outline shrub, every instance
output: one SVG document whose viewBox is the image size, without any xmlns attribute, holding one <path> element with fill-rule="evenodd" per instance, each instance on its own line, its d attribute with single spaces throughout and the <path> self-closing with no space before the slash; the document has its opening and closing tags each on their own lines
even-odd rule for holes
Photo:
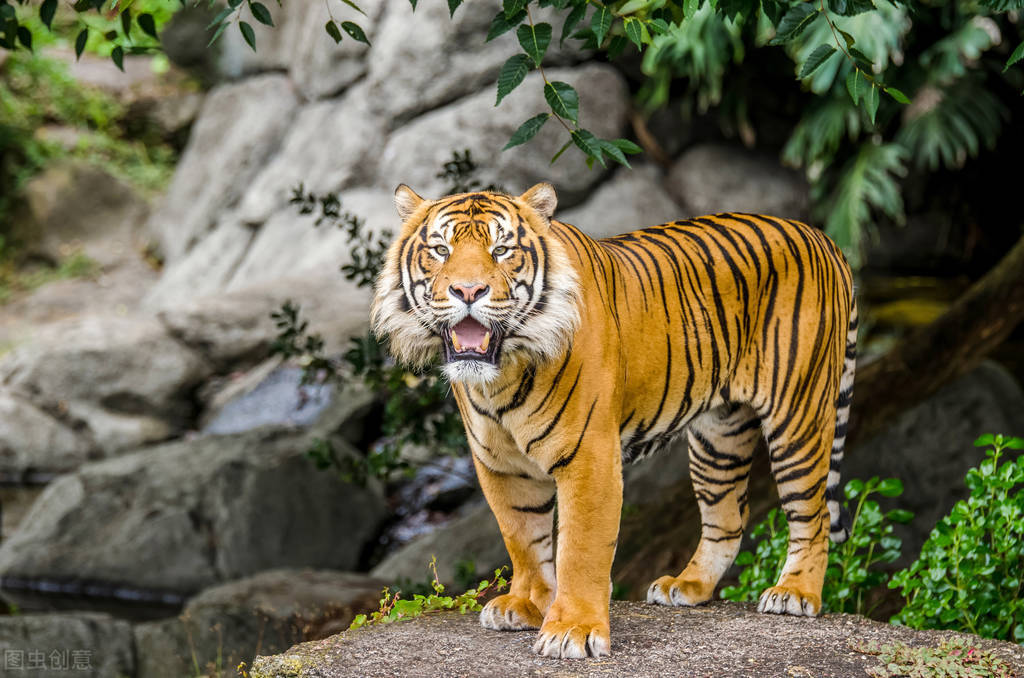
<svg viewBox="0 0 1024 678">
<path fill-rule="evenodd" d="M 881 480 L 874 477 L 865 482 L 859 479 L 851 479 L 844 488 L 847 510 L 854 503 L 851 533 L 847 541 L 831 548 L 828 555 L 828 565 L 822 603 L 824 611 L 868 614 L 874 608 L 868 604 L 868 594 L 886 582 L 889 574 L 876 565 L 895 561 L 899 557 L 902 541 L 893 534 L 895 523 L 907 523 L 914 515 L 908 511 L 897 508 L 884 513 L 877 502 L 868 498 L 874 494 L 890 497 L 900 496 L 903 490 L 902 483 L 896 478 Z M 751 538 L 756 542 L 754 551 L 741 551 L 735 563 L 745 568 L 739 573 L 739 585 L 722 588 L 720 596 L 725 599 L 737 601 L 756 601 L 763 590 L 775 584 L 786 560 L 789 536 L 788 527 L 781 509 L 773 509 L 764 521 L 753 528 Z"/>
<path fill-rule="evenodd" d="M 987 447 L 986 457 L 979 466 L 968 471 L 965 480 L 971 496 L 959 502 L 933 529 L 918 558 L 910 567 L 895 574 L 888 586 L 901 589 L 907 605 L 890 621 L 915 628 L 933 628 L 965 630 L 982 636 L 1024 643 L 1024 591 L 1021 586 L 1024 573 L 1024 456 L 999 462 L 1006 451 L 1024 449 L 1024 439 L 999 435 L 983 435 L 974 444 Z"/>
</svg>

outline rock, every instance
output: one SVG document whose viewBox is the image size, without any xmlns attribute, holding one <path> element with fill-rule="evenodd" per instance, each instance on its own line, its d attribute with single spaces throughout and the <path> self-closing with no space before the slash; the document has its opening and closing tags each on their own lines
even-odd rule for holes
<svg viewBox="0 0 1024 678">
<path fill-rule="evenodd" d="M 729 211 L 756 213 L 806 221 L 809 213 L 809 190 L 806 183 L 798 173 L 782 168 L 776 158 L 721 144 L 697 144 L 682 154 L 672 167 L 667 182 L 668 192 L 681 204 L 687 207 L 688 217 Z"/>
<path fill-rule="evenodd" d="M 333 383 L 319 384 L 302 384 L 303 369 L 298 367 L 285 366 L 274 369 L 253 388 L 226 403 L 203 429 L 203 433 L 216 434 L 235 433 L 252 430 L 261 426 L 307 427 L 313 424 L 331 403 L 336 392 Z"/>
<path fill-rule="evenodd" d="M 355 568 L 365 543 L 374 537 L 385 510 L 379 490 L 345 485 L 331 472 L 318 471 L 305 454 L 311 443 L 309 435 L 266 429 L 244 434 L 206 437 L 167 444 L 102 462 L 88 464 L 50 484 L 23 521 L 18 531 L 0 546 L 0 576 L 34 581 L 113 582 L 128 591 L 135 589 L 191 593 L 211 585 L 277 567 L 316 567 Z M 355 454 L 343 440 L 334 440 L 334 448 L 343 454 Z"/>
<path fill-rule="evenodd" d="M 172 264 L 194 247 L 214 225 L 220 212 L 236 202 L 244 189 L 262 168 L 267 159 L 276 151 L 285 133 L 294 123 L 293 112 L 299 102 L 293 86 L 286 76 L 271 74 L 250 78 L 240 83 L 219 86 L 208 94 L 164 200 L 148 222 L 148 229 L 159 242 L 166 261 Z"/>
<path fill-rule="evenodd" d="M 555 185 L 561 206 L 569 207 L 579 202 L 602 175 L 600 168 L 587 169 L 583 154 L 571 148 L 552 166 L 549 160 L 569 138 L 565 130 L 554 121 L 549 121 L 531 142 L 496 154 L 495 150 L 503 147 L 518 127 L 528 119 L 549 109 L 544 100 L 542 82 L 539 73 L 532 73 L 500 106 L 494 107 L 494 91 L 484 91 L 411 121 L 390 136 L 381 156 L 377 182 L 388 186 L 397 181 L 408 184 L 424 197 L 437 198 L 447 186 L 436 175 L 442 164 L 451 158 L 452 152 L 469 149 L 482 171 L 478 174 L 483 184 L 496 183 L 513 193 L 519 193 L 545 179 Z M 602 139 L 619 137 L 627 120 L 628 92 L 624 78 L 610 66 L 589 64 L 573 69 L 552 69 L 547 71 L 548 80 L 563 80 L 576 88 L 581 99 L 580 124 Z"/>
<path fill-rule="evenodd" d="M 593 237 L 602 238 L 683 218 L 683 209 L 675 203 L 662 187 L 660 172 L 656 167 L 645 164 L 635 164 L 633 169 L 621 168 L 616 171 L 612 178 L 598 187 L 585 203 L 555 215 L 556 219 L 576 226 Z"/>
<path fill-rule="evenodd" d="M 367 72 L 367 56 L 372 48 L 344 34 L 342 41 L 336 44 L 325 30 L 325 24 L 331 17 L 328 4 L 304 3 L 285 3 L 283 7 L 272 7 L 275 27 L 269 28 L 252 19 L 247 7 L 243 6 L 242 13 L 253 27 L 256 35 L 257 49 L 253 51 L 234 26 L 223 33 L 218 66 L 224 76 L 232 78 L 268 71 L 287 71 L 304 97 L 311 100 L 335 95 Z M 378 21 L 386 3 L 382 0 L 364 0 L 358 3 L 365 14 L 356 14 L 348 8 L 341 8 L 343 14 L 334 13 L 338 22 L 352 20 L 361 27 L 372 43 L 384 38 L 378 28 Z"/>
<path fill-rule="evenodd" d="M 903 558 L 897 565 L 904 566 L 914 559 L 936 523 L 949 512 L 953 505 L 968 494 L 964 481 L 966 471 L 984 459 L 984 449 L 974 447 L 972 442 L 984 433 L 1020 435 L 1024 430 L 1024 391 L 1009 373 L 997 364 L 987 361 L 972 371 L 947 384 L 933 396 L 897 417 L 880 433 L 850 450 L 844 460 L 842 474 L 844 482 L 851 478 L 896 477 L 904 483 L 904 494 L 890 503 L 914 512 L 916 518 L 907 526 L 897 526 L 898 535 L 904 540 Z"/>
<path fill-rule="evenodd" d="M 346 629 L 356 615 L 377 609 L 381 590 L 385 583 L 362 574 L 321 570 L 278 569 L 265 572 L 205 590 L 189 601 L 179 618 L 142 624 L 135 626 L 135 643 L 139 664 L 137 678 L 179 678 L 192 673 L 192 654 L 201 669 L 211 665 L 234 667 L 243 661 L 249 665 L 258 653 L 281 652 L 298 642 L 320 639 Z"/>
<path fill-rule="evenodd" d="M 94 676 L 100 678 L 113 678 L 135 674 L 135 657 L 133 646 L 131 624 L 100 613 L 66 612 L 59 614 L 25 614 L 10 616 L 0 616 L 0 648 L 3 648 L 4 676 L 25 674 L 45 678 L 65 678 L 69 675 Z"/>
<path fill-rule="evenodd" d="M 101 168 L 82 161 L 70 160 L 54 163 L 27 182 L 23 190 L 26 207 L 16 220 L 15 236 L 26 243 L 26 253 L 56 263 L 80 251 L 102 265 L 115 265 L 133 251 L 141 248 L 141 226 L 147 218 L 149 207 L 147 201 L 133 188 Z"/>
<path fill-rule="evenodd" d="M 937 646 L 941 640 L 958 639 L 973 647 L 985 649 L 1013 667 L 1024 666 L 1024 648 L 1012 643 L 987 640 L 968 634 L 916 630 L 892 626 L 851 615 L 827 615 L 817 618 L 756 614 L 753 605 L 717 601 L 701 607 L 667 607 L 635 602 L 611 601 L 611 657 L 575 661 L 546 659 L 531 652 L 536 632 L 495 632 L 480 627 L 477 614 L 433 613 L 409 621 L 346 632 L 323 641 L 301 644 L 278 656 L 256 658 L 251 668 L 252 678 L 322 678 L 394 676 L 482 675 L 489 676 L 577 676 L 610 675 L 659 678 L 666 675 L 721 676 L 814 676 L 822 678 L 845 678 L 865 675 L 865 668 L 885 669 L 879 658 L 857 650 L 864 643 L 903 643 L 913 646 Z"/>
<path fill-rule="evenodd" d="M 18 483 L 27 481 L 40 474 L 47 475 L 71 471 L 89 459 L 98 457 L 98 453 L 88 436 L 80 435 L 63 422 L 38 408 L 26 400 L 0 388 L 0 483 Z"/>
<path fill-rule="evenodd" d="M 414 582 L 429 581 L 432 575 L 428 567 L 433 557 L 437 556 L 437 573 L 440 581 L 449 586 L 455 583 L 456 567 L 461 564 L 472 563 L 477 576 L 490 576 L 495 568 L 509 563 L 507 552 L 495 519 L 486 503 L 481 502 L 462 508 L 460 515 L 442 527 L 415 540 L 388 556 L 369 572 L 372 576 L 393 583 L 403 580 Z"/>
<path fill-rule="evenodd" d="M 50 412 L 56 412 L 73 426 L 84 426 L 96 446 L 108 452 L 162 439 L 187 426 L 194 414 L 191 392 L 210 372 L 210 367 L 202 358 L 173 339 L 156 319 L 142 317 L 92 316 L 45 327 L 31 344 L 24 344 L 0 360 L 0 384 Z M 51 454 L 63 454 L 54 449 Z"/>
</svg>

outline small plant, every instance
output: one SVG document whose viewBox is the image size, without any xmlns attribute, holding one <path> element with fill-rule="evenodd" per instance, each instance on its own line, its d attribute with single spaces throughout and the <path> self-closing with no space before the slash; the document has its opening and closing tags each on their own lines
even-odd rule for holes
<svg viewBox="0 0 1024 678">
<path fill-rule="evenodd" d="M 851 533 L 846 542 L 830 547 L 822 608 L 827 611 L 869 614 L 873 608 L 869 603 L 868 594 L 888 581 L 888 573 L 878 568 L 878 564 L 894 562 L 899 556 L 902 543 L 893 533 L 895 523 L 906 523 L 914 517 L 911 512 L 899 508 L 883 512 L 877 502 L 868 498 L 874 494 L 890 497 L 899 496 L 903 492 L 902 482 L 893 478 L 881 480 L 875 476 L 866 482 L 859 479 L 851 479 L 844 488 L 847 510 L 854 504 Z M 751 538 L 756 542 L 754 552 L 741 551 L 735 563 L 745 568 L 740 572 L 738 585 L 723 588 L 720 595 L 725 599 L 737 601 L 756 601 L 763 590 L 775 584 L 780 575 L 787 556 L 789 532 L 782 510 L 773 509 L 764 521 L 753 528 Z"/>
<path fill-rule="evenodd" d="M 473 159 L 469 149 L 465 149 L 461 154 L 457 150 L 453 151 L 451 159 L 443 164 L 441 170 L 436 176 L 449 182 L 445 194 L 465 193 L 484 190 L 501 192 L 503 189 L 493 184 L 485 186 L 475 177 L 480 168 Z"/>
<path fill-rule="evenodd" d="M 478 585 L 455 597 L 443 595 L 445 588 L 439 581 L 436 568 L 436 558 L 432 558 L 429 566 L 433 574 L 431 586 L 433 592 L 425 595 L 416 593 L 409 599 L 401 599 L 401 592 L 391 593 L 388 588 L 383 589 L 379 609 L 369 615 L 363 614 L 357 615 L 349 627 L 352 630 L 375 624 L 386 624 L 401 620 L 414 618 L 430 612 L 445 610 L 457 610 L 461 613 L 482 611 L 481 599 L 490 594 L 507 588 L 508 582 L 503 575 L 505 567 L 495 570 L 493 578 L 480 581 Z"/>
<path fill-rule="evenodd" d="M 849 646 L 857 652 L 877 656 L 881 665 L 866 668 L 866 673 L 874 678 L 1018 678 L 1022 675 L 1002 660 L 972 645 L 962 638 L 952 638 L 940 642 L 939 647 L 911 647 L 901 643 L 881 645 L 874 641 Z"/>
<path fill-rule="evenodd" d="M 1024 642 L 1024 456 L 1000 462 L 1006 450 L 1024 450 L 1024 439 L 999 435 L 982 435 L 974 445 L 987 448 L 985 458 L 978 467 L 968 470 L 965 481 L 970 493 L 968 499 L 959 501 L 932 531 L 917 560 L 908 568 L 895 574 L 888 586 L 901 589 L 907 605 L 890 621 L 915 628 L 935 628 L 965 630 L 985 637 Z"/>
</svg>

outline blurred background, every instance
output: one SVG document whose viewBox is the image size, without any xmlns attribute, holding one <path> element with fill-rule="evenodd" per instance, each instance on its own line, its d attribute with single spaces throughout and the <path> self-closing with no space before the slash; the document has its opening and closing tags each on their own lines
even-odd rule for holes
<svg viewBox="0 0 1024 678">
<path fill-rule="evenodd" d="M 578 124 L 600 139 L 627 139 L 630 168 L 579 143 L 551 162 L 570 134 L 551 121 L 528 143 L 501 150 L 525 120 L 550 110 L 536 71 L 495 108 L 495 81 L 521 45 L 507 3 L 378 0 L 270 3 L 213 4 L 168 2 L 3 2 L 0 86 L 0 646 L 13 651 L 3 659 L 54 676 L 74 664 L 99 676 L 233 675 L 237 663 L 343 630 L 357 613 L 375 609 L 383 585 L 419 593 L 429 581 L 432 555 L 441 581 L 460 592 L 508 561 L 497 527 L 480 495 L 448 387 L 432 373 L 412 374 L 393 364 L 368 330 L 369 286 L 396 227 L 392 190 L 404 182 L 426 197 L 492 187 L 518 194 L 538 181 L 552 181 L 560 198 L 556 217 L 598 237 L 717 210 L 758 212 L 804 220 L 824 228 L 843 248 L 856 270 L 861 318 L 859 376 L 843 478 L 900 478 L 904 492 L 882 503 L 915 514 L 896 529 L 903 550 L 890 568 L 913 562 L 935 523 L 967 492 L 963 475 L 985 457 L 972 443 L 982 433 L 1024 434 L 1024 246 L 1020 206 L 1024 75 L 1019 65 L 1004 69 L 1024 31 L 1013 3 L 835 4 L 778 47 L 784 9 L 728 12 L 692 3 L 683 22 L 645 39 L 627 19 L 601 32 L 592 7 L 578 17 L 577 39 L 558 40 L 575 1 L 534 3 L 530 21 L 555 25 L 542 62 L 545 77 L 570 84 L 579 95 Z M 685 565 L 700 533 L 682 442 L 669 453 L 628 469 L 622 531 L 613 575 L 616 597 L 643 599 L 649 581 Z M 777 501 L 764 464 L 752 487 L 752 524 Z M 872 594 L 878 619 L 898 612 L 900 596 L 882 586 Z M 650 22 L 656 3 L 616 3 L 607 6 Z M 853 53 L 814 51 L 839 33 Z"/>
</svg>

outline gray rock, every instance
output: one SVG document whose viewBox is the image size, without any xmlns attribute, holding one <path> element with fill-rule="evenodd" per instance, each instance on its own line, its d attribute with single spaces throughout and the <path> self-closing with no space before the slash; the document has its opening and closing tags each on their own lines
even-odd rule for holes
<svg viewBox="0 0 1024 678">
<path fill-rule="evenodd" d="M 494 569 L 510 562 L 497 523 L 489 507 L 484 501 L 463 508 L 459 516 L 439 529 L 422 536 L 388 556 L 369 573 L 373 576 L 392 583 L 407 580 L 417 582 L 428 581 L 432 575 L 428 565 L 433 557 L 437 556 L 437 572 L 440 581 L 446 585 L 454 584 L 456 565 L 471 561 L 478 576 L 492 575 Z"/>
<path fill-rule="evenodd" d="M 141 248 L 141 225 L 145 222 L 149 209 L 147 201 L 133 188 L 101 168 L 81 161 L 66 161 L 54 164 L 28 182 L 23 190 L 27 210 L 15 220 L 15 235 L 26 243 L 28 253 L 55 262 L 65 259 L 74 252 L 81 251 L 102 265 L 114 265 L 133 250 Z"/>
<path fill-rule="evenodd" d="M 635 164 L 633 169 L 621 168 L 607 181 L 599 186 L 584 204 L 554 215 L 556 219 L 576 226 L 593 237 L 600 238 L 619 234 L 645 227 L 664 223 L 682 218 L 683 211 L 662 188 L 660 171 L 656 167 L 646 164 Z"/>
<path fill-rule="evenodd" d="M 296 566 L 354 568 L 366 541 L 373 537 L 386 509 L 378 489 L 344 485 L 334 473 L 318 471 L 305 454 L 311 443 L 309 436 L 272 429 L 231 436 L 211 436 L 164 445 L 99 463 L 88 464 L 50 484 L 23 521 L 17 532 L 0 546 L 0 575 L 35 580 L 116 582 L 130 588 L 167 590 L 186 593 L 270 568 Z M 340 453 L 354 454 L 344 441 L 336 440 L 334 446 Z"/>
<path fill-rule="evenodd" d="M 139 664 L 137 678 L 178 678 L 192 673 L 192 655 L 202 669 L 210 665 L 233 667 L 244 661 L 249 665 L 257 654 L 283 651 L 295 643 L 319 639 L 346 629 L 356 615 L 377 609 L 381 590 L 385 583 L 362 574 L 320 570 L 277 569 L 208 589 L 189 601 L 179 618 L 136 625 L 135 630 L 136 650 Z"/>
<path fill-rule="evenodd" d="M 681 204 L 687 208 L 687 217 L 728 211 L 756 213 L 796 219 L 807 219 L 809 212 L 808 185 L 798 173 L 782 168 L 777 159 L 737 147 L 718 144 L 699 144 L 686 151 L 673 165 L 667 181 L 668 192 Z"/>
<path fill-rule="evenodd" d="M 271 8 L 275 24 L 274 28 L 265 27 L 249 18 L 256 34 L 257 48 L 254 52 L 244 41 L 238 29 L 233 27 L 224 32 L 218 66 L 223 75 L 233 78 L 265 71 L 287 71 L 305 98 L 316 99 L 335 95 L 367 72 L 366 60 L 371 48 L 343 34 L 343 40 L 338 44 L 325 32 L 325 23 L 331 18 L 327 4 L 299 2 Z M 373 44 L 382 38 L 376 26 L 385 4 L 384 0 L 365 0 L 357 4 L 366 14 L 358 14 L 345 7 L 334 13 L 337 21 L 351 20 L 361 26 Z M 243 6 L 242 15 L 252 17 L 247 8 Z"/>
<path fill-rule="evenodd" d="M 11 676 L 24 674 L 44 678 L 65 678 L 69 675 L 85 676 L 99 678 L 119 678 L 135 674 L 135 659 L 131 626 L 128 622 L 97 613 L 74 612 L 57 614 L 27 614 L 12 616 L 0 616 L 0 648 L 3 648 L 4 675 Z"/>
<path fill-rule="evenodd" d="M 851 478 L 896 477 L 904 483 L 904 494 L 891 502 L 916 514 L 909 526 L 898 526 L 898 534 L 904 539 L 903 562 L 916 558 L 934 525 L 967 493 L 963 480 L 967 470 L 977 465 L 984 457 L 984 449 L 974 447 L 972 442 L 984 433 L 1024 435 L 1024 392 L 1008 372 L 994 362 L 984 362 L 976 369 L 949 383 L 933 396 L 897 417 L 881 433 L 859 444 L 846 455 L 842 471 L 844 482 Z"/>
<path fill-rule="evenodd" d="M 296 427 L 308 427 L 314 423 L 334 399 L 335 389 L 333 383 L 319 384 L 302 384 L 303 370 L 298 367 L 284 366 L 274 370 L 249 391 L 226 403 L 212 420 L 203 429 L 203 433 L 218 434 L 238 433 L 269 425 Z"/>
<path fill-rule="evenodd" d="M 286 76 L 272 74 L 250 78 L 237 84 L 222 85 L 209 92 L 164 201 L 148 222 L 148 229 L 160 244 L 167 263 L 173 263 L 195 246 L 214 225 L 220 212 L 237 201 L 242 191 L 262 168 L 267 159 L 275 152 L 285 133 L 294 123 L 293 111 L 299 102 L 293 86 Z"/>
<path fill-rule="evenodd" d="M 99 456 L 88 435 L 81 435 L 63 422 L 41 410 L 26 400 L 0 388 L 0 480 L 8 482 L 19 482 L 36 473 L 51 474 L 73 470 L 90 458 Z"/>
<path fill-rule="evenodd" d="M 56 412 L 73 425 L 84 425 L 99 448 L 111 451 L 166 438 L 189 423 L 194 413 L 190 392 L 210 373 L 209 365 L 199 356 L 173 339 L 156 319 L 143 317 L 91 316 L 64 323 L 54 324 L 41 331 L 32 344 L 23 344 L 0 360 L 0 383 L 50 412 Z"/>
<path fill-rule="evenodd" d="M 553 166 L 549 160 L 568 139 L 568 135 L 560 125 L 550 120 L 531 142 L 502 152 L 495 152 L 504 146 L 522 122 L 549 109 L 544 100 L 540 74 L 533 73 L 495 109 L 493 91 L 485 91 L 413 120 L 390 136 L 381 156 L 378 183 L 391 188 L 398 183 L 405 183 L 425 197 L 437 198 L 445 188 L 444 182 L 436 176 L 439 167 L 450 158 L 453 150 L 469 149 L 483 170 L 479 175 L 484 184 L 496 183 L 513 193 L 519 193 L 540 181 L 551 181 L 558 192 L 560 206 L 569 207 L 579 202 L 602 175 L 600 168 L 587 169 L 582 153 L 570 148 Z M 621 135 L 627 117 L 628 95 L 625 81 L 619 73 L 609 66 L 590 64 L 573 69 L 547 70 L 548 79 L 565 81 L 577 89 L 581 101 L 580 124 L 601 138 L 613 138 Z"/>
</svg>

